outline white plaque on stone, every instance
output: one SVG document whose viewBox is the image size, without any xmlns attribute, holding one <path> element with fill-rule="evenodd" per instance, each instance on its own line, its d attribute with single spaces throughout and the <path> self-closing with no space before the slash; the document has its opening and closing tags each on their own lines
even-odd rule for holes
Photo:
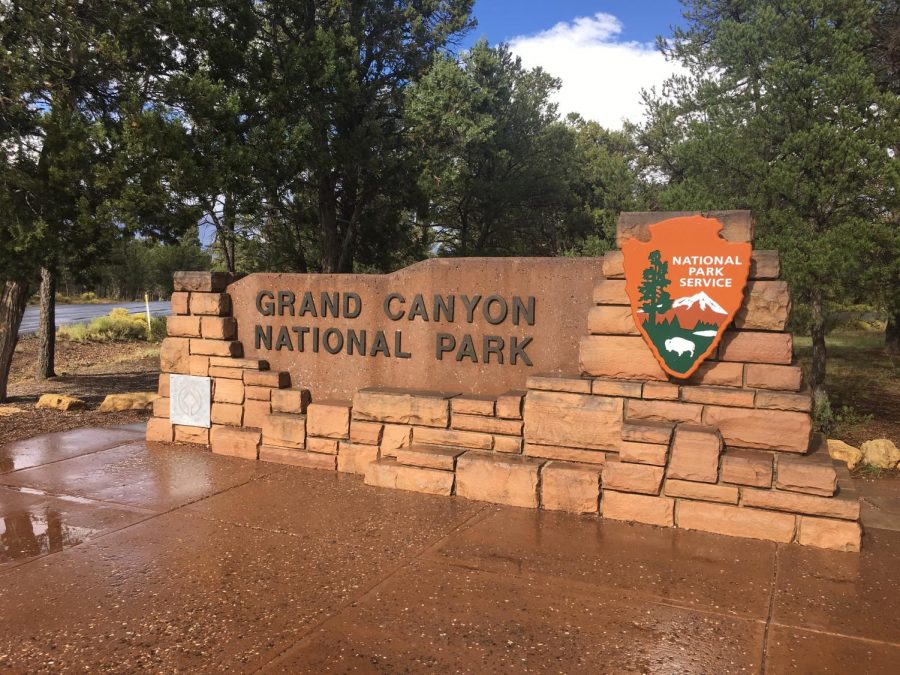
<svg viewBox="0 0 900 675">
<path fill-rule="evenodd" d="M 170 392 L 170 420 L 172 424 L 210 428 L 211 388 L 211 378 L 207 377 L 171 374 L 169 382 Z"/>
</svg>

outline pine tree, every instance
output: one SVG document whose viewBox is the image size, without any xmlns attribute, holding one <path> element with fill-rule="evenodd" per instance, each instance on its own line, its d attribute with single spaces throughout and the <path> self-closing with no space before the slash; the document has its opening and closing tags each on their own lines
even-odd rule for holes
<svg viewBox="0 0 900 675">
<path fill-rule="evenodd" d="M 643 281 L 639 287 L 641 305 L 641 310 L 647 314 L 650 328 L 655 327 L 657 314 L 664 314 L 672 308 L 672 298 L 666 289 L 671 283 L 667 276 L 668 272 L 668 262 L 662 262 L 660 250 L 655 250 L 649 254 L 649 266 L 643 270 L 642 277 Z"/>
</svg>

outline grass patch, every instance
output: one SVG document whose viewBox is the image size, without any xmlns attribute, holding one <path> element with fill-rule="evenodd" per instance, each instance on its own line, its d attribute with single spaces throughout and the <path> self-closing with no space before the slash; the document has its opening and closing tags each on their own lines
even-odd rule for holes
<svg viewBox="0 0 900 675">
<path fill-rule="evenodd" d="M 885 352 L 883 332 L 871 330 L 837 329 L 826 337 L 827 359 L 826 388 L 830 398 L 833 415 L 833 426 L 829 431 L 831 436 L 857 446 L 863 441 L 878 438 L 887 438 L 900 443 L 900 359 Z M 804 371 L 808 375 L 811 360 L 811 341 L 809 337 L 795 336 L 794 346 Z"/>
<path fill-rule="evenodd" d="M 149 335 L 145 315 L 141 314 L 129 314 L 125 308 L 115 308 L 108 315 L 95 318 L 88 323 L 74 324 L 58 328 L 58 334 L 67 339 L 77 342 L 93 341 L 98 342 L 114 342 L 137 341 L 160 342 L 166 335 L 166 319 L 159 317 L 152 318 Z"/>
</svg>

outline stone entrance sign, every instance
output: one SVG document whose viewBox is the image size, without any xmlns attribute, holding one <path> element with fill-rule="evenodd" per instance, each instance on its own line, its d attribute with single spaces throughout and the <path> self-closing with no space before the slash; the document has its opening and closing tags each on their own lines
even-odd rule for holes
<svg viewBox="0 0 900 675">
<path fill-rule="evenodd" d="M 468 259 L 432 259 L 387 275 L 255 274 L 231 284 L 228 289 L 245 357 L 266 359 L 272 369 L 289 371 L 292 380 L 327 398 L 349 398 L 360 389 L 375 386 L 428 388 L 466 393 L 499 394 L 512 389 L 524 389 L 529 374 L 562 372 L 578 361 L 578 338 L 585 326 L 583 303 L 602 276 L 600 258 L 472 258 Z"/>
<path fill-rule="evenodd" d="M 211 272 L 177 272 L 167 339 L 161 344 L 159 395 L 146 431 L 149 441 L 199 443 L 222 455 L 360 475 L 368 485 L 745 537 L 851 551 L 860 550 L 859 498 L 843 489 L 822 437 L 812 431 L 811 400 L 787 329 L 791 303 L 776 251 L 752 251 L 753 225 L 748 211 L 701 213 L 625 213 L 619 218 L 616 249 L 600 259 L 433 259 L 389 275 L 254 274 L 242 279 Z M 210 427 L 192 426 L 174 413 L 185 400 L 181 375 L 211 380 Z"/>
</svg>

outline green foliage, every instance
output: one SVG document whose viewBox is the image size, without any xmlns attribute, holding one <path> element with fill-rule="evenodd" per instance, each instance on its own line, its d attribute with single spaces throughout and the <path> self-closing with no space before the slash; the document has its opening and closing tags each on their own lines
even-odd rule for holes
<svg viewBox="0 0 900 675">
<path fill-rule="evenodd" d="M 115 308 L 108 315 L 95 318 L 88 323 L 74 324 L 58 328 L 58 334 L 67 339 L 79 342 L 91 341 L 102 342 L 141 341 L 160 342 L 166 335 L 166 319 L 159 317 L 152 317 L 149 336 L 146 319 L 146 315 L 141 313 L 131 314 L 125 308 Z"/>
<path fill-rule="evenodd" d="M 666 289 L 671 283 L 667 276 L 668 270 L 668 263 L 661 260 L 661 254 L 658 249 L 649 254 L 649 266 L 643 270 L 642 275 L 643 280 L 638 289 L 640 293 L 641 308 L 648 316 L 650 326 L 655 326 L 657 313 L 664 314 L 672 308 L 672 297 Z"/>
</svg>

